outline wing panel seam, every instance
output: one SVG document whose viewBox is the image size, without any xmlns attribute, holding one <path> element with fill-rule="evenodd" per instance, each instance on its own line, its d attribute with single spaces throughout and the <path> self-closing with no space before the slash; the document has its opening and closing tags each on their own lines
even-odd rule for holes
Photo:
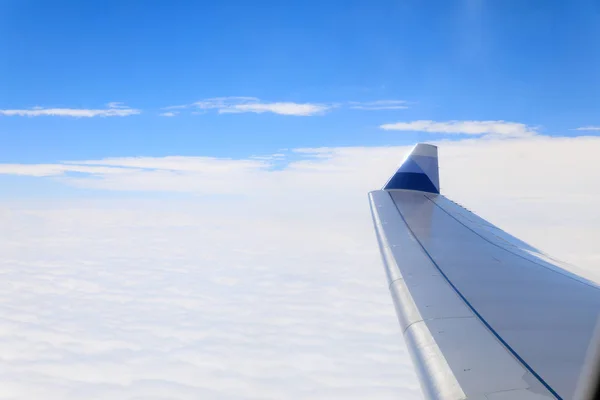
<svg viewBox="0 0 600 400">
<path fill-rule="evenodd" d="M 421 319 L 420 320 L 411 322 L 403 331 L 404 334 L 412 325 L 413 325 L 419 322 L 422 322 L 427 323 L 428 321 L 443 320 L 464 319 L 470 319 L 477 318 L 477 317 L 473 315 L 474 316 L 465 316 L 445 317 L 437 317 L 433 318 Z"/>
<path fill-rule="evenodd" d="M 476 231 L 465 224 L 441 206 L 434 201 L 428 196 L 423 195 L 437 207 L 464 227 L 485 241 L 509 253 L 522 259 L 544 268 L 547 270 L 560 275 L 568 278 L 581 284 L 586 285 L 595 289 L 598 289 L 598 287 L 581 280 L 569 275 L 553 269 L 546 266 L 514 252 L 501 246 L 497 244 L 485 237 L 480 234 Z"/>
</svg>

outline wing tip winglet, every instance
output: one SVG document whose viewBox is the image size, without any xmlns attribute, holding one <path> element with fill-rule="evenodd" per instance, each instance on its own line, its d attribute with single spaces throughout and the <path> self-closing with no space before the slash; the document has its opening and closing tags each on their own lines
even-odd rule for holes
<svg viewBox="0 0 600 400">
<path fill-rule="evenodd" d="M 439 178 L 438 155 L 438 149 L 435 145 L 424 143 L 417 143 L 404 160 L 394 175 L 388 181 L 383 188 L 383 190 L 403 189 L 419 191 L 440 194 Z"/>
</svg>

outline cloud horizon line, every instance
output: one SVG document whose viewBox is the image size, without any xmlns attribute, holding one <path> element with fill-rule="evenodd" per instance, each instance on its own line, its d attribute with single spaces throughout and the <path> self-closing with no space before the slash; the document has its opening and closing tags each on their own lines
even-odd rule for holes
<svg viewBox="0 0 600 400">
<path fill-rule="evenodd" d="M 0 115 L 7 116 L 14 116 L 35 117 L 46 116 L 65 117 L 82 118 L 105 117 L 123 117 L 141 114 L 143 112 L 139 109 L 131 108 L 120 102 L 110 102 L 106 104 L 106 108 L 101 109 L 79 108 L 49 108 L 36 106 L 28 109 L 0 109 Z"/>
<path fill-rule="evenodd" d="M 518 138 L 536 136 L 539 128 L 520 123 L 501 120 L 454 120 L 444 121 L 422 120 L 415 120 L 417 121 L 389 123 L 380 125 L 380 129 L 388 131 L 407 131 L 422 132 L 444 134 L 456 134 L 479 135 Z"/>
</svg>

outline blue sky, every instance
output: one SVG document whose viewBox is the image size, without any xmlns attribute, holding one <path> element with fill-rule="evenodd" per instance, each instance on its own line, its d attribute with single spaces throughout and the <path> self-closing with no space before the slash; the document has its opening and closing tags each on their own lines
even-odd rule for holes
<svg viewBox="0 0 600 400">
<path fill-rule="evenodd" d="M 0 80 L 0 110 L 26 110 L 34 107 L 70 109 L 105 109 L 108 102 L 119 102 L 141 113 L 124 117 L 81 118 L 52 116 L 35 117 L 0 115 L 0 160 L 5 163 L 38 163 L 122 156 L 200 155 L 237 158 L 277 152 L 280 148 L 395 145 L 444 137 L 432 132 L 381 130 L 380 125 L 421 120 L 510 121 L 536 127 L 538 133 L 553 135 L 595 134 L 571 130 L 578 127 L 600 125 L 600 46 L 600 7 L 592 1 L 504 1 L 500 2 L 468 1 L 331 1 L 221 1 L 125 1 L 79 2 L 3 1 L 0 5 Z M 175 117 L 161 117 L 165 107 L 230 96 L 256 97 L 259 103 L 321 104 L 330 108 L 311 116 L 280 115 L 272 112 L 217 113 L 215 109 L 184 109 Z M 406 108 L 381 110 L 354 109 L 350 102 L 371 102 L 385 100 L 404 100 Z"/>
</svg>

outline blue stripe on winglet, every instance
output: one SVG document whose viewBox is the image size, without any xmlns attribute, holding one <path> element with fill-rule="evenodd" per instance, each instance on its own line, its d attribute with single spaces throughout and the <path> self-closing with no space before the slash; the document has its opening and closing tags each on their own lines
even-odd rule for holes
<svg viewBox="0 0 600 400">
<path fill-rule="evenodd" d="M 395 189 L 399 189 L 416 190 L 426 192 L 439 194 L 438 190 L 431 181 L 426 174 L 422 173 L 402 172 L 399 170 L 388 182 L 384 188 L 384 190 Z"/>
</svg>

